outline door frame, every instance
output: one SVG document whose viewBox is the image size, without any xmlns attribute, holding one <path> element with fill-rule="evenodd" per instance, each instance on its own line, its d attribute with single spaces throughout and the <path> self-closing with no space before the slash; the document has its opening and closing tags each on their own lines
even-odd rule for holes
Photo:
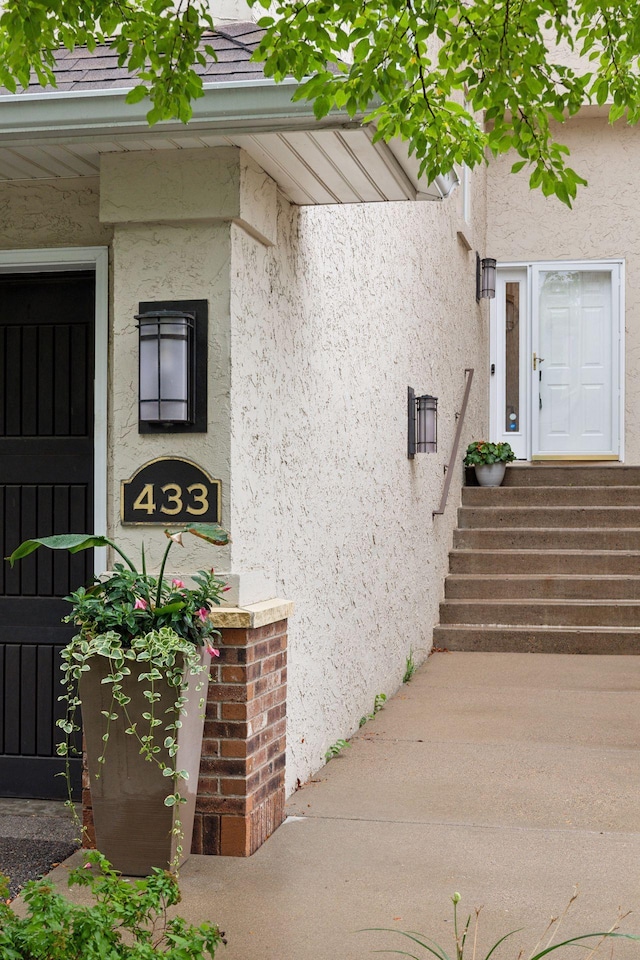
<svg viewBox="0 0 640 960">
<path fill-rule="evenodd" d="M 108 248 L 100 246 L 88 247 L 17 250 L 0 250 L 0 273 L 7 274 L 61 272 L 72 270 L 91 270 L 95 272 L 94 414 L 94 529 L 86 532 L 107 536 L 107 413 L 108 391 L 108 314 L 109 310 L 108 287 Z M 94 553 L 94 572 L 97 576 L 107 569 L 107 548 L 95 548 Z"/>
<path fill-rule="evenodd" d="M 532 378 L 531 365 L 528 361 L 532 354 L 533 322 L 533 293 L 532 276 L 534 268 L 587 270 L 593 266 L 618 268 L 617 310 L 618 314 L 617 340 L 618 351 L 612 350 L 612 363 L 617 358 L 617 371 L 612 370 L 618 391 L 618 461 L 624 462 L 625 450 L 625 261 L 623 258 L 498 261 L 497 271 L 517 270 L 526 271 L 526 316 L 527 330 L 524 338 L 526 361 L 521 366 L 526 372 L 526 382 L 523 386 L 523 395 L 527 405 L 526 416 L 522 419 L 526 424 L 526 460 L 531 461 L 533 452 L 532 421 L 530 407 L 532 392 Z M 502 393 L 499 388 L 499 378 L 497 374 L 490 377 L 490 419 L 491 437 L 497 440 L 508 440 L 508 435 L 500 428 L 500 412 L 497 406 Z M 498 352 L 502 338 L 498 336 L 498 303 L 494 298 L 490 303 L 490 369 L 500 370 Z M 577 457 L 570 455 L 542 456 L 536 459 L 552 461 L 583 459 L 595 461 L 614 458 L 600 455 Z M 616 287 L 615 282 L 615 269 L 612 273 L 612 296 L 615 304 Z"/>
</svg>

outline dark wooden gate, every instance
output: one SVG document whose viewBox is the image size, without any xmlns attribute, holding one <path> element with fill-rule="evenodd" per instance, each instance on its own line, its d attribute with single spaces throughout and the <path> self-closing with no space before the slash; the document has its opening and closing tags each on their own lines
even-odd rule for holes
<svg viewBox="0 0 640 960">
<path fill-rule="evenodd" d="M 93 398 L 95 285 L 92 272 L 0 276 L 0 544 L 4 558 L 24 539 L 68 532 L 93 532 L 94 407 Z M 0 567 L 0 796 L 56 798 L 67 797 L 65 780 L 55 775 L 63 769 L 63 761 L 56 756 L 56 744 L 62 737 L 54 722 L 61 714 L 60 649 L 73 634 L 73 628 L 60 622 L 70 608 L 61 598 L 92 577 L 93 567 L 92 551 L 73 556 L 42 549 L 11 569 L 4 560 Z M 80 781 L 79 760 L 72 761 L 76 791 Z"/>
</svg>

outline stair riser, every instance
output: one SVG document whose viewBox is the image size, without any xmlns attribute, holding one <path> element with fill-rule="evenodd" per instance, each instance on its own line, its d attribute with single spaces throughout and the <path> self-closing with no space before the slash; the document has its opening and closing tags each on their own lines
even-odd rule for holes
<svg viewBox="0 0 640 960">
<path fill-rule="evenodd" d="M 537 631 L 533 629 L 524 634 L 517 634 L 507 628 L 495 628 L 481 632 L 473 627 L 455 630 L 445 627 L 435 627 L 433 637 L 434 647 L 454 651 L 581 654 L 636 655 L 640 653 L 640 632 L 611 632 L 604 637 L 598 630 L 590 631 L 571 632 Z"/>
<path fill-rule="evenodd" d="M 570 604 L 559 602 L 551 604 L 544 601 L 507 604 L 497 601 L 493 602 L 479 601 L 470 603 L 453 600 L 440 604 L 440 624 L 472 624 L 588 626 L 616 626 L 637 627 L 640 631 L 640 605 L 618 603 Z"/>
<path fill-rule="evenodd" d="M 464 529 L 454 531 L 454 547 L 465 549 L 486 549 L 493 546 L 496 550 L 505 549 L 524 549 L 577 550 L 581 549 L 594 551 L 611 550 L 629 550 L 640 551 L 640 529 L 634 530 L 623 529 L 617 530 L 593 529 L 585 530 L 534 528 L 505 528 L 503 529 Z"/>
<path fill-rule="evenodd" d="M 520 505 L 529 507 L 542 506 L 602 506 L 606 507 L 619 506 L 625 507 L 640 506 L 640 486 L 565 487 L 561 486 L 534 487 L 516 486 L 508 487 L 502 486 L 497 488 L 481 487 L 464 487 L 462 491 L 462 502 L 464 506 L 502 506 L 507 508 Z"/>
<path fill-rule="evenodd" d="M 605 528 L 635 528 L 640 532 L 640 507 L 557 507 L 543 506 L 531 507 L 527 506 L 505 507 L 463 507 L 458 510 L 458 527 L 465 529 L 474 529 L 522 527 Z"/>
<path fill-rule="evenodd" d="M 640 600 L 640 577 L 608 579 L 598 577 L 568 578 L 550 576 L 542 577 L 528 576 L 521 579 L 514 579 L 507 576 L 496 580 L 479 578 L 471 579 L 448 577 L 445 584 L 445 599 L 477 599 L 482 600 L 521 599 L 567 599 Z"/>
<path fill-rule="evenodd" d="M 510 553 L 498 551 L 490 554 L 483 552 L 462 552 L 453 551 L 450 555 L 450 571 L 456 574 L 528 574 L 572 574 L 611 575 L 640 574 L 640 554 L 625 554 L 621 552 L 613 551 L 598 553 L 573 553 L 567 549 L 552 553 L 547 550 L 531 551 L 519 553 Z"/>
<path fill-rule="evenodd" d="M 613 465 L 609 466 L 562 466 L 540 465 L 514 466 L 507 467 L 503 484 L 507 486 L 560 486 L 640 485 L 640 466 Z"/>
<path fill-rule="evenodd" d="M 440 609 L 441 624 L 434 629 L 434 646 L 451 650 L 607 654 L 640 654 L 640 465 L 562 464 L 510 465 L 501 488 L 466 487 L 463 492 L 444 599 Z"/>
</svg>

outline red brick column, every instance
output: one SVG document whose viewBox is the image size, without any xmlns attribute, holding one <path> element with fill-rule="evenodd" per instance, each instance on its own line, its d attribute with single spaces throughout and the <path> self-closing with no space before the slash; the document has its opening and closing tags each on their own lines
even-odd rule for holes
<svg viewBox="0 0 640 960">
<path fill-rule="evenodd" d="M 285 767 L 287 618 L 293 605 L 280 601 L 270 601 L 245 609 L 221 610 L 214 612 L 214 620 L 221 631 L 220 658 L 212 666 L 212 682 L 209 687 L 192 849 L 192 853 L 250 857 L 284 820 L 284 773 Z"/>
</svg>

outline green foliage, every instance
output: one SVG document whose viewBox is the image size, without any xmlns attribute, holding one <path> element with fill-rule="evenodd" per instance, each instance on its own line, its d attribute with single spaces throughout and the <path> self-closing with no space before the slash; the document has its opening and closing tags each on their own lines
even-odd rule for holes
<svg viewBox="0 0 640 960">
<path fill-rule="evenodd" d="M 411 647 L 409 654 L 406 659 L 405 669 L 402 681 L 403 684 L 410 682 L 417 668 L 413 656 L 413 651 Z"/>
<path fill-rule="evenodd" d="M 586 181 L 566 164 L 567 148 L 557 141 L 551 123 L 576 114 L 584 102 L 613 100 L 611 119 L 624 115 L 634 123 L 640 116 L 640 77 L 637 70 L 640 41 L 636 7 L 632 0 L 622 0 L 613 8 L 596 0 L 524 0 L 516 5 L 508 0 L 367 0 L 310 0 L 302 6 L 297 0 L 278 0 L 273 11 L 269 0 L 249 0 L 271 11 L 259 22 L 268 29 L 259 49 L 267 75 L 279 80 L 289 73 L 302 83 L 297 96 L 312 99 L 318 119 L 336 108 L 374 123 L 374 139 L 402 138 L 420 161 L 421 171 L 429 180 L 464 163 L 473 168 L 488 158 L 513 150 L 521 158 L 513 170 L 529 167 L 530 185 L 570 206 L 579 185 Z M 584 56 L 577 70 L 565 65 L 558 51 L 561 45 Z"/>
<path fill-rule="evenodd" d="M 494 443 L 482 440 L 473 442 L 468 446 L 463 463 L 467 466 L 484 465 L 488 465 L 496 463 L 509 463 L 515 459 L 515 455 L 511 447 L 508 442 Z"/>
<path fill-rule="evenodd" d="M 168 0 L 125 0 L 121 3 L 113 3 L 108 0 L 47 0 L 47 4 L 38 1 L 7 0 L 0 21 L 0 83 L 13 92 L 18 86 L 27 87 L 31 70 L 42 85 L 54 83 L 54 51 L 61 45 L 72 51 L 77 44 L 86 44 L 91 51 L 98 44 L 107 43 L 117 52 L 119 64 L 135 74 L 135 86 L 127 98 L 132 104 L 149 96 L 152 105 L 147 118 L 152 123 L 172 117 L 187 122 L 192 114 L 191 102 L 202 95 L 202 81 L 195 68 L 205 62 L 202 46 L 203 31 L 214 28 L 206 0 L 189 0 L 175 4 Z"/>
<path fill-rule="evenodd" d="M 339 739 L 326 750 L 325 755 L 325 759 L 328 763 L 332 759 L 339 756 L 345 748 L 347 748 L 351 746 L 349 742 L 343 739 Z"/>
<path fill-rule="evenodd" d="M 620 922 L 626 915 L 619 915 L 615 923 L 608 931 L 585 934 L 554 943 L 552 942 L 577 895 L 575 892 L 564 910 L 559 916 L 552 919 L 536 947 L 528 956 L 528 960 L 540 960 L 548 954 L 562 948 L 572 946 L 580 946 L 589 951 L 588 956 L 592 956 L 604 942 L 611 938 L 619 938 L 636 941 L 640 940 L 638 936 L 616 932 Z M 450 954 L 437 942 L 421 933 L 400 931 L 390 928 L 366 928 L 370 931 L 387 932 L 411 941 L 410 949 L 421 948 L 420 955 L 426 960 L 430 960 L 434 957 L 438 960 L 464 960 L 465 948 L 471 924 L 471 914 L 467 918 L 466 923 L 460 928 L 458 923 L 457 906 L 461 899 L 460 893 L 454 893 L 451 899 L 453 906 L 453 919 L 454 951 Z M 513 930 L 499 938 L 484 955 L 483 960 L 489 960 L 503 943 L 520 930 Z M 477 960 L 478 922 L 481 908 L 476 908 L 472 944 L 472 960 Z M 419 960 L 415 953 L 409 953 L 405 950 L 389 949 L 377 952 L 392 953 Z M 539 943 L 546 942 L 545 948 L 538 949 Z M 521 950 L 518 955 L 518 960 L 524 954 Z M 598 940 L 596 944 L 584 942 Z"/>
<path fill-rule="evenodd" d="M 636 123 L 640 118 L 640 21 L 635 0 L 619 0 L 613 5 L 600 0 L 392 0 L 282 0 L 248 0 L 269 12 L 259 23 L 267 29 L 256 58 L 264 61 L 266 75 L 278 81 L 292 75 L 302 84 L 295 97 L 311 99 L 318 119 L 337 109 L 371 123 L 375 139 L 403 138 L 420 162 L 422 172 L 429 180 L 462 164 L 472 167 L 512 150 L 519 158 L 511 170 L 528 169 L 530 185 L 570 206 L 579 185 L 587 182 L 567 164 L 568 149 L 556 139 L 558 127 L 585 103 L 609 104 L 609 119 Z M 134 78 L 129 103 L 150 99 L 149 123 L 175 118 L 187 122 L 192 115 L 192 101 L 204 93 L 197 69 L 212 51 L 203 32 L 213 28 L 207 0 L 123 0 L 122 4 L 101 0 L 6 0 L 0 20 L 0 82 L 11 91 L 28 84 L 31 71 L 41 84 L 53 83 L 54 51 L 59 47 L 110 45 Z"/>
<path fill-rule="evenodd" d="M 131 638 L 167 628 L 196 645 L 203 646 L 212 635 L 219 635 L 208 616 L 210 604 L 218 604 L 225 585 L 212 571 L 200 571 L 192 577 L 196 588 L 186 588 L 182 582 L 174 579 L 170 582 L 129 570 L 117 562 L 109 578 L 103 581 L 97 580 L 88 588 L 81 587 L 65 599 L 73 604 L 73 612 L 64 620 L 79 625 L 81 636 L 94 637 L 110 632 L 117 634 L 124 646 L 129 646 Z"/>
<path fill-rule="evenodd" d="M 383 709 L 385 702 L 386 704 L 387 697 L 385 693 L 380 693 L 375 696 L 374 701 L 374 715 Z"/>
<path fill-rule="evenodd" d="M 107 537 L 90 534 L 74 534 L 30 539 L 21 543 L 7 559 L 12 566 L 42 546 L 54 550 L 66 550 L 73 553 L 96 547 L 110 546 L 126 563 L 115 563 L 113 571 L 107 578 L 97 579 L 86 589 L 83 585 L 65 599 L 72 604 L 72 613 L 64 620 L 78 625 L 80 640 L 94 639 L 106 633 L 116 633 L 124 647 L 130 646 L 131 638 L 167 628 L 196 645 L 204 645 L 213 634 L 218 635 L 208 616 L 210 604 L 219 604 L 225 583 L 215 576 L 214 570 L 198 572 L 193 578 L 195 588 L 187 588 L 182 581 L 173 578 L 169 583 L 163 575 L 170 550 L 177 543 L 181 544 L 185 532 L 216 545 L 228 543 L 228 534 L 216 524 L 195 524 L 175 533 L 165 530 L 168 543 L 164 551 L 158 576 L 147 575 L 144 546 L 140 571 L 119 546 Z"/>
<path fill-rule="evenodd" d="M 372 720 L 379 711 L 382 710 L 387 699 L 386 694 L 380 693 L 374 697 L 374 703 L 373 712 L 361 717 L 359 723 L 359 727 L 364 726 L 368 720 Z"/>
<path fill-rule="evenodd" d="M 25 541 L 7 559 L 13 564 L 42 546 L 76 552 L 96 546 L 111 546 L 127 564 L 115 563 L 113 572 L 103 579 L 98 579 L 88 588 L 81 587 L 66 598 L 72 605 L 72 612 L 64 619 L 78 627 L 78 633 L 61 652 L 64 692 L 58 699 L 65 703 L 65 716 L 56 722 L 65 735 L 57 747 L 58 755 L 65 757 L 69 802 L 72 808 L 69 757 L 78 751 L 80 727 L 76 717 L 81 704 L 79 681 L 96 657 L 105 658 L 110 670 L 102 682 L 111 687 L 111 706 L 104 713 L 105 730 L 99 764 L 105 763 L 111 723 L 124 717 L 125 732 L 138 741 L 141 756 L 159 766 L 170 787 L 164 802 L 168 807 L 181 803 L 180 782 L 188 779 L 188 773 L 176 767 L 177 733 L 186 704 L 185 693 L 190 677 L 202 675 L 198 689 L 204 688 L 207 666 L 201 661 L 201 648 L 218 657 L 213 641 L 219 634 L 209 618 L 211 604 L 219 604 L 226 585 L 211 571 L 201 571 L 192 578 L 196 586 L 188 589 L 183 582 L 174 578 L 169 582 L 163 577 L 169 551 L 188 532 L 208 542 L 220 545 L 228 541 L 228 535 L 218 525 L 195 524 L 180 532 L 164 532 L 169 541 L 164 551 L 158 576 L 147 574 L 144 547 L 140 572 L 120 548 L 108 538 L 85 534 L 63 535 Z M 134 662 L 144 668 L 138 675 L 146 707 L 141 716 L 133 715 L 123 684 Z M 174 692 L 174 703 L 160 716 L 156 715 L 156 705 L 162 698 L 156 687 L 163 680 Z M 180 835 L 180 821 L 176 819 L 175 830 Z M 180 857 L 182 849 L 178 842 L 176 857 Z"/>
<path fill-rule="evenodd" d="M 68 885 L 88 888 L 96 902 L 89 906 L 76 906 L 59 893 L 45 880 L 29 882 L 24 888 L 23 898 L 27 906 L 26 917 L 18 917 L 5 901 L 0 898 L 0 955 L 3 960 L 156 960 L 213 960 L 217 947 L 227 941 L 217 926 L 207 921 L 196 927 L 177 915 L 168 920 L 167 909 L 179 903 L 180 895 L 176 877 L 171 873 L 155 869 L 149 877 L 135 881 L 124 881 L 99 852 L 91 851 L 85 855 L 85 866 L 71 871 Z"/>
</svg>

